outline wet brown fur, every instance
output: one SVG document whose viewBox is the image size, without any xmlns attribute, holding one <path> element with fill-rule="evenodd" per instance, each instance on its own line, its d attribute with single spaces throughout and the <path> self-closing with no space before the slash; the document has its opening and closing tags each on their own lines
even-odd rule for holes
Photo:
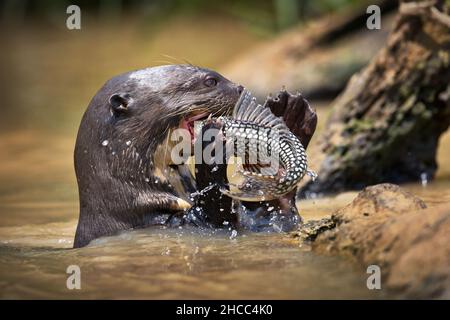
<svg viewBox="0 0 450 320">
<path fill-rule="evenodd" d="M 126 73 L 112 78 L 96 94 L 89 105 L 81 121 L 74 154 L 75 168 L 79 190 L 80 214 L 73 247 L 81 247 L 86 245 L 92 240 L 103 236 L 112 235 L 122 230 L 166 223 L 172 216 L 181 213 L 189 204 L 188 194 L 195 190 L 195 183 L 184 168 L 171 167 L 159 164 L 155 167 L 155 152 L 161 148 L 171 128 L 178 127 L 183 117 L 194 112 L 206 111 L 216 114 L 230 111 L 239 97 L 242 88 L 226 79 L 216 72 L 190 65 L 169 65 Z M 161 175 L 171 175 L 183 183 L 184 193 L 178 192 L 168 179 L 161 179 Z M 206 77 L 215 77 L 218 81 L 218 85 L 212 88 L 204 85 Z"/>
</svg>

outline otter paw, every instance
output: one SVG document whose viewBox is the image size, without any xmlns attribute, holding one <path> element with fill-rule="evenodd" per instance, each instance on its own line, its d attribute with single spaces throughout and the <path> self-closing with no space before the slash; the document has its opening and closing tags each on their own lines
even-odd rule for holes
<svg viewBox="0 0 450 320">
<path fill-rule="evenodd" d="M 275 97 L 268 97 L 265 102 L 265 106 L 269 107 L 276 116 L 281 116 L 288 127 L 300 140 L 305 150 L 315 131 L 317 123 L 317 115 L 308 102 L 300 93 L 294 95 L 290 93 L 283 88 Z"/>
</svg>

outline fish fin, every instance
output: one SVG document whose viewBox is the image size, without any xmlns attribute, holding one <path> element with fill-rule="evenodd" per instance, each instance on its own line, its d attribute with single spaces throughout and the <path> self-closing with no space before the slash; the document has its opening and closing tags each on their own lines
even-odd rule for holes
<svg viewBox="0 0 450 320">
<path fill-rule="evenodd" d="M 268 107 L 258 104 L 256 100 L 248 90 L 244 90 L 235 106 L 233 113 L 233 118 L 245 122 L 251 122 L 261 126 L 277 130 L 280 136 L 284 135 L 288 135 L 290 131 L 282 119 L 274 115 Z"/>
<path fill-rule="evenodd" d="M 252 97 L 251 93 L 248 90 L 244 90 L 237 102 L 233 111 L 232 117 L 235 119 L 240 120 L 240 118 L 245 111 L 248 107 L 251 101 Z"/>
</svg>

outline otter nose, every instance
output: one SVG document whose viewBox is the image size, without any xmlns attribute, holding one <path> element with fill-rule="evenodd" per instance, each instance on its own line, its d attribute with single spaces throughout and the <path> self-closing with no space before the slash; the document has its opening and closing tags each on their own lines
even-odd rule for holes
<svg viewBox="0 0 450 320">
<path fill-rule="evenodd" d="M 241 85 L 238 85 L 237 88 L 238 94 L 241 95 L 244 89 L 245 88 Z"/>
</svg>

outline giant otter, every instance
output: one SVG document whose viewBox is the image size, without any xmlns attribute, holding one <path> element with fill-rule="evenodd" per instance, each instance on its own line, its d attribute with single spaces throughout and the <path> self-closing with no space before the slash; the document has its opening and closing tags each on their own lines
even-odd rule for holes
<svg viewBox="0 0 450 320">
<path fill-rule="evenodd" d="M 187 166 L 170 167 L 170 152 L 167 153 L 168 133 L 171 128 L 182 127 L 191 128 L 194 119 L 200 119 L 210 114 L 219 115 L 230 111 L 238 99 L 243 88 L 233 83 L 214 71 L 189 65 L 167 65 L 126 73 L 112 78 L 99 90 L 90 103 L 82 119 L 77 138 L 75 149 L 75 168 L 79 190 L 80 214 L 73 247 L 86 246 L 91 240 L 102 236 L 111 235 L 121 230 L 157 224 L 169 223 L 172 217 L 190 207 L 189 194 L 196 189 Z"/>
<path fill-rule="evenodd" d="M 210 169 L 217 164 L 196 164 L 195 178 L 186 165 L 174 165 L 170 158 L 171 143 L 168 133 L 175 128 L 184 128 L 193 133 L 193 120 L 230 113 L 244 88 L 233 83 L 214 71 L 190 65 L 167 65 L 130 72 L 111 78 L 95 95 L 82 118 L 75 147 L 75 168 L 79 190 L 80 214 L 73 247 L 81 247 L 98 237 L 112 235 L 122 230 L 160 224 L 175 225 L 186 222 L 216 227 L 241 225 L 252 230 L 265 230 L 274 226 L 283 231 L 296 227 L 300 220 L 295 204 L 295 192 L 270 202 L 247 202 L 233 201 L 219 192 L 215 187 L 192 198 L 192 194 L 209 186 L 212 181 L 226 179 L 226 165 L 220 164 L 217 171 Z M 267 99 L 265 104 L 276 116 L 282 116 L 287 125 L 306 148 L 314 132 L 317 120 L 316 115 L 307 102 L 300 94 L 292 95 L 283 89 L 276 97 Z M 281 222 L 274 225 L 274 219 Z"/>
</svg>

